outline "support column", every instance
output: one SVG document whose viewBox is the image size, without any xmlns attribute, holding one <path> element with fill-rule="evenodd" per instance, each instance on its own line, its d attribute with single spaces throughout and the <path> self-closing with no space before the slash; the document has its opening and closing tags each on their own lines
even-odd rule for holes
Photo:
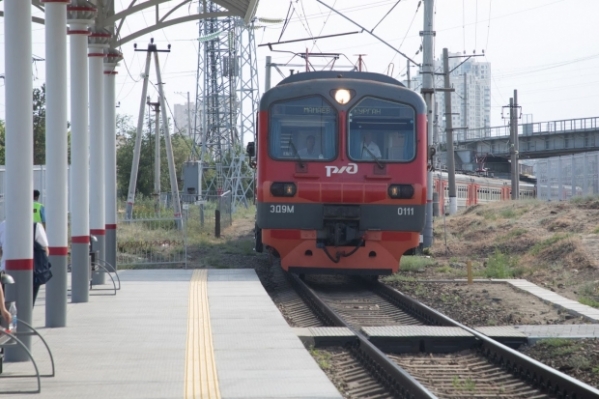
<svg viewBox="0 0 599 399">
<path fill-rule="evenodd" d="M 424 0 L 424 16 L 423 31 L 421 32 L 423 48 L 423 63 L 422 67 L 423 77 L 422 93 L 427 106 L 427 154 L 431 153 L 433 149 L 436 149 L 437 141 L 433 134 L 435 126 L 434 67 L 434 0 Z M 424 230 L 422 234 L 423 242 L 423 247 L 427 248 L 433 246 L 433 179 L 434 161 L 431 154 L 429 157 L 430 166 L 427 175 L 427 198 L 425 224 Z"/>
<path fill-rule="evenodd" d="M 88 42 L 89 48 L 88 52 L 89 72 L 89 104 L 90 126 L 90 172 L 89 176 L 90 186 L 90 234 L 97 239 L 92 245 L 95 251 L 99 253 L 98 258 L 106 261 L 105 240 L 105 202 L 104 135 L 103 78 L 103 62 L 105 55 L 104 49 L 108 47 L 108 41 L 111 36 L 105 29 L 93 29 Z M 96 285 L 105 284 L 105 271 L 98 269 L 92 273 L 92 283 Z"/>
<path fill-rule="evenodd" d="M 116 73 L 115 68 L 117 64 L 122 58 L 122 54 L 114 49 L 110 49 L 104 63 L 104 84 L 105 88 L 104 97 L 105 161 L 105 182 L 106 222 L 105 226 L 106 236 L 106 240 L 105 245 L 106 255 L 105 259 L 108 264 L 106 266 L 109 271 L 116 271 L 117 251 L 117 190 L 116 167 L 116 104 L 115 81 Z"/>
<path fill-rule="evenodd" d="M 457 203 L 456 190 L 454 153 L 453 138 L 452 110 L 450 76 L 448 56 L 448 49 L 444 47 L 443 52 L 444 76 L 445 102 L 445 116 L 446 138 L 447 169 L 448 179 L 449 212 L 450 215 L 457 213 Z"/>
<path fill-rule="evenodd" d="M 70 80 L 71 158 L 70 202 L 71 210 L 71 286 L 72 292 L 71 299 L 73 303 L 89 302 L 90 263 L 89 248 L 90 241 L 89 232 L 89 143 L 88 116 L 88 61 L 87 57 L 88 37 L 91 33 L 88 29 L 95 16 L 97 10 L 86 2 L 80 5 L 74 2 L 67 7 L 69 27 L 70 47 Z"/>
<path fill-rule="evenodd" d="M 46 214 L 46 222 L 53 278 L 46 284 L 46 327 L 65 327 L 67 317 L 67 273 L 68 251 L 67 223 L 67 164 L 67 51 L 66 36 L 67 14 L 66 7 L 70 0 L 42 0 L 45 6 L 46 85 L 46 163 L 48 176 L 51 183 L 47 185 Z"/>
<path fill-rule="evenodd" d="M 11 233 L 5 235 L 4 254 L 7 272 L 15 278 L 15 284 L 9 285 L 7 294 L 8 300 L 16 300 L 19 319 L 31 324 L 32 318 L 32 305 L 33 297 L 32 290 L 33 248 L 32 244 L 33 230 L 33 180 L 33 122 L 31 110 L 32 86 L 31 2 L 22 0 L 4 0 L 4 37 L 10 39 L 5 40 L 5 66 L 6 98 L 11 100 L 5 103 L 6 115 L 5 133 L 6 141 L 6 192 L 5 196 L 6 212 L 5 231 Z M 28 361 L 28 356 L 22 348 L 8 347 L 6 351 L 6 361 Z M 31 350 L 31 336 L 22 336 L 22 342 Z M 18 324 L 19 331 L 26 331 L 22 324 Z"/>
</svg>

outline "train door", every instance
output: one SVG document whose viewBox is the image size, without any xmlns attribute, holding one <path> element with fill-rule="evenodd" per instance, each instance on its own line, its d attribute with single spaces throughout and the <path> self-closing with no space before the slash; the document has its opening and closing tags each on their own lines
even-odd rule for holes
<svg viewBox="0 0 599 399">
<path fill-rule="evenodd" d="M 472 183 L 468 185 L 468 206 L 470 206 L 478 204 L 477 191 L 479 187 L 476 183 Z"/>
<path fill-rule="evenodd" d="M 511 196 L 511 190 L 509 186 L 505 185 L 501 188 L 501 200 L 509 200 Z"/>
</svg>

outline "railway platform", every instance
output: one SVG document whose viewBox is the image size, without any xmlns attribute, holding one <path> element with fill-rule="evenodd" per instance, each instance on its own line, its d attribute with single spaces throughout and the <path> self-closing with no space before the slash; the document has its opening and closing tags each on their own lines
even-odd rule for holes
<svg viewBox="0 0 599 399">
<path fill-rule="evenodd" d="M 342 398 L 338 392 L 286 322 L 266 292 L 252 268 L 222 270 L 126 270 L 119 273 L 123 286 L 116 296 L 109 291 L 91 291 L 89 303 L 68 304 L 68 326 L 64 328 L 44 328 L 44 292 L 42 287 L 33 314 L 33 326 L 39 329 L 51 348 L 56 366 L 56 377 L 42 379 L 41 398 L 215 398 L 298 398 L 315 399 Z M 31 390 L 36 386 L 34 378 L 7 378 L 0 380 L 0 391 Z M 41 342 L 33 338 L 32 351 L 42 374 L 50 369 L 50 361 Z M 3 377 L 32 372 L 32 363 L 5 363 Z M 23 394 L 8 394 L 0 397 L 25 397 Z"/>
</svg>

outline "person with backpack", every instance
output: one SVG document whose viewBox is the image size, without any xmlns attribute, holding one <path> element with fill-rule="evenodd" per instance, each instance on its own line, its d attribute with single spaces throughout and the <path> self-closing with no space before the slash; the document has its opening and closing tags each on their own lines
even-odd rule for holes
<svg viewBox="0 0 599 399">
<path fill-rule="evenodd" d="M 51 278 L 51 273 L 49 270 L 49 264 L 45 265 L 50 277 L 47 277 L 47 280 L 42 283 L 37 282 L 36 273 L 38 266 L 36 261 L 41 258 L 47 262 L 47 258 L 49 254 L 48 240 L 46 232 L 42 223 L 34 223 L 34 235 L 33 239 L 34 249 L 34 264 L 33 295 L 33 304 L 34 304 L 41 285 L 45 284 L 45 282 Z M 0 224 L 0 250 L 4 253 L 3 248 L 4 250 L 5 237 L 7 233 L 5 228 L 6 224 L 4 220 Z M 0 265 L 0 270 L 5 270 L 5 258 L 3 255 Z"/>
</svg>

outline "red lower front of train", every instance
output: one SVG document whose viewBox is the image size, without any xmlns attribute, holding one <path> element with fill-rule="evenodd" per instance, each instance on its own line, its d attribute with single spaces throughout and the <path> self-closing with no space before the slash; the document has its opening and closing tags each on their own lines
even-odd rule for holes
<svg viewBox="0 0 599 399">
<path fill-rule="evenodd" d="M 346 246 L 329 248 L 320 248 L 316 245 L 316 230 L 280 230 L 262 230 L 262 241 L 271 248 L 275 248 L 280 256 L 281 267 L 285 270 L 298 273 L 309 272 L 345 272 L 359 274 L 390 274 L 398 271 L 400 258 L 407 251 L 419 245 L 419 233 L 384 231 L 370 231 L 365 233 L 363 246 L 353 253 L 355 247 Z M 346 257 L 340 255 L 352 253 Z M 329 256 L 324 250 L 329 250 Z M 338 261 L 336 255 L 340 254 Z"/>
</svg>

